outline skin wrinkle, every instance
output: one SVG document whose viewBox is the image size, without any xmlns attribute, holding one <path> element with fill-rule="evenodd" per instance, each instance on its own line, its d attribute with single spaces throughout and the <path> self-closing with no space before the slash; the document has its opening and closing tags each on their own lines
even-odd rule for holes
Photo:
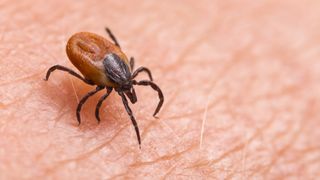
<svg viewBox="0 0 320 180">
<path fill-rule="evenodd" d="M 26 96 L 20 97 L 8 103 L 4 104 L 3 103 L 3 108 L 7 108 L 11 106 L 15 106 L 16 105 L 22 101 L 27 99 L 30 94 L 31 96 L 31 93 L 27 93 L 29 94 L 24 95 Z"/>
<path fill-rule="evenodd" d="M 209 84 L 213 84 L 208 88 L 210 89 L 209 92 L 212 92 L 214 89 L 217 83 L 223 79 L 223 77 L 227 75 L 236 64 L 244 60 L 240 58 L 235 58 L 242 54 L 244 50 L 245 50 L 250 46 L 247 46 L 247 47 L 236 52 L 233 56 L 235 60 L 232 61 L 227 63 L 222 69 L 221 71 L 216 74 L 216 78 L 212 78 L 212 80 L 207 83 Z M 200 114 L 202 111 L 202 109 L 197 109 L 192 112 L 187 114 L 185 114 L 178 116 L 165 117 L 165 118 L 172 119 L 178 119 L 182 117 L 186 117 Z M 208 104 L 208 110 L 211 110 L 211 108 L 214 108 L 216 104 L 220 103 L 216 101 L 212 101 L 214 102 Z M 223 97 L 217 100 L 222 100 L 225 98 Z"/>
<path fill-rule="evenodd" d="M 59 60 L 59 58 L 58 58 L 53 54 L 45 47 L 42 45 L 40 45 L 41 51 L 44 51 L 46 54 L 47 55 L 52 59 L 51 61 L 58 63 L 56 64 L 61 64 L 65 63 L 65 59 L 63 62 L 63 60 Z M 47 62 L 50 60 L 45 60 L 40 63 L 42 64 L 47 64 L 45 65 L 49 66 L 51 65 Z M 42 69 L 42 75 L 46 73 L 47 71 L 47 67 L 43 68 Z"/>
<path fill-rule="evenodd" d="M 176 159 L 181 156 L 183 155 L 195 147 L 195 145 L 192 145 L 188 147 L 184 150 L 170 154 L 158 157 L 158 158 L 153 160 L 153 161 L 137 162 L 133 164 L 130 165 L 130 167 L 135 168 L 142 166 L 150 165 L 161 162 L 162 161 L 170 160 L 175 159 Z"/>
<path fill-rule="evenodd" d="M 166 161 L 167 161 L 173 158 L 175 159 L 180 157 L 180 156 L 184 155 L 189 151 L 196 148 L 196 145 L 194 144 L 190 146 L 186 149 L 182 151 L 177 152 L 173 154 L 169 155 L 162 156 L 158 159 L 157 159 L 153 162 L 147 161 L 149 162 L 142 162 L 136 163 L 130 166 L 134 166 L 132 167 L 135 168 L 142 166 L 152 165 L 159 162 Z M 132 170 L 132 168 L 130 168 L 127 170 Z M 196 177 L 201 177 L 199 176 L 198 176 Z M 163 176 L 162 177 L 163 179 Z"/>
<path fill-rule="evenodd" d="M 180 140 L 180 139 L 176 134 L 172 128 L 160 118 L 156 118 L 157 119 L 146 121 L 149 122 L 144 128 L 143 132 L 141 132 L 141 137 L 143 137 L 147 136 L 148 133 L 152 131 L 149 130 L 156 125 L 160 124 L 159 123 L 163 124 L 167 128 L 174 134 L 176 139 Z M 163 111 L 165 112 L 167 108 L 171 103 L 169 102 L 173 102 L 176 97 L 178 91 L 174 91 L 172 96 L 168 98 L 167 103 L 164 103 L 163 106 L 162 110 L 159 112 L 159 116 L 161 117 L 161 112 Z"/>
<path fill-rule="evenodd" d="M 103 148 L 112 143 L 112 142 L 122 131 L 126 129 L 129 125 L 128 126 L 124 126 L 119 130 L 115 133 L 113 137 L 107 141 L 103 141 L 105 142 L 95 147 L 88 151 L 78 155 L 76 157 L 69 159 L 62 160 L 58 162 L 54 163 L 56 164 L 50 167 L 50 168 L 46 170 L 46 174 L 51 174 L 53 173 L 67 164 L 72 162 L 76 162 L 83 161 L 87 159 L 91 156 L 99 151 Z"/>
<path fill-rule="evenodd" d="M 204 41 L 208 38 L 207 35 L 210 34 L 215 31 L 216 28 L 216 22 L 214 17 L 212 17 L 212 23 L 205 29 L 203 33 L 200 33 L 200 37 L 198 37 L 194 38 L 193 42 L 189 43 L 187 47 L 184 48 L 178 56 L 176 61 L 172 64 L 165 67 L 166 72 L 167 71 L 171 71 L 175 69 L 175 67 L 179 67 L 180 65 L 184 64 L 186 60 L 190 53 L 192 53 L 192 50 L 199 46 L 203 43 L 207 41 Z"/>
<path fill-rule="evenodd" d="M 192 112 L 183 114 L 184 115 L 179 115 L 166 117 L 164 118 L 171 119 L 178 119 L 186 117 L 195 116 L 199 114 L 204 110 L 202 109 L 197 109 Z M 223 97 L 219 97 L 221 98 L 217 99 L 217 101 L 212 101 L 212 103 L 209 103 L 208 106 L 208 110 L 212 110 L 210 109 L 212 108 L 217 104 L 223 99 Z M 212 89 L 214 88 L 215 84 L 214 82 L 214 86 L 213 84 Z"/>
<path fill-rule="evenodd" d="M 174 135 L 175 139 L 177 139 L 179 141 L 181 140 L 177 134 L 175 133 L 173 129 L 159 118 L 158 118 L 155 120 L 150 121 L 150 123 L 148 123 L 146 127 L 144 125 L 144 128 L 141 134 L 141 137 L 145 137 L 149 134 L 150 134 L 151 130 L 150 132 L 149 130 L 156 125 L 160 125 L 164 126 L 169 129 L 172 134 Z M 151 134 L 153 137 L 153 139 L 157 139 L 157 137 L 153 136 L 152 133 Z M 141 139 L 144 140 L 144 138 Z M 140 120 L 142 120 L 141 118 Z"/>
<path fill-rule="evenodd" d="M 173 154 L 162 156 L 157 159 L 152 160 L 154 161 L 142 162 L 138 162 L 134 164 L 130 165 L 130 167 L 135 168 L 142 166 L 146 166 L 161 162 L 162 161 L 172 160 L 173 158 L 177 158 L 181 156 L 182 155 L 188 151 L 186 150 L 187 151 L 178 152 Z"/>
<path fill-rule="evenodd" d="M 0 38 L 0 42 L 3 42 L 4 34 L 5 31 L 6 33 L 7 26 L 6 25 L 2 25 L 1 29 Z M 2 49 L 3 50 L 1 46 L 0 45 L 1 51 L 2 53 Z M 1 8 L 1 7 L 0 6 L 0 8 Z"/>
<path fill-rule="evenodd" d="M 300 120 L 299 125 L 300 123 L 299 129 L 295 132 L 294 133 L 287 144 L 283 146 L 280 150 L 276 151 L 276 156 L 274 156 L 269 164 L 265 169 L 261 169 L 263 170 L 262 173 L 264 177 L 267 177 L 267 173 L 269 173 L 270 169 L 275 166 L 275 164 L 279 159 L 279 157 L 282 157 L 292 147 L 298 138 L 301 134 L 303 130 L 306 125 L 310 120 L 309 116 L 310 117 L 314 117 L 312 116 L 316 113 L 316 109 L 314 108 L 313 103 L 309 103 L 309 107 L 311 106 L 312 108 L 307 108 L 307 111 L 305 112 L 306 118 L 302 123 L 302 120 Z"/>
<path fill-rule="evenodd" d="M 187 117 L 190 118 L 194 116 L 200 115 L 198 114 L 201 112 L 200 108 L 199 110 L 188 113 L 186 113 L 182 115 L 173 116 L 165 117 L 164 118 L 172 120 L 179 120 L 179 119 Z M 208 110 L 210 110 L 216 106 L 223 101 L 226 96 L 227 98 L 227 95 L 219 97 L 218 98 L 216 101 L 212 101 L 212 103 L 209 103 L 208 108 Z"/>
<path fill-rule="evenodd" d="M 263 127 L 259 128 L 257 128 L 255 133 L 249 138 L 249 140 L 244 143 L 241 143 L 230 149 L 218 157 L 212 160 L 208 160 L 203 162 L 197 163 L 196 163 L 192 166 L 186 167 L 189 168 L 198 168 L 202 166 L 210 166 L 210 167 L 216 163 L 217 163 L 229 156 L 231 154 L 241 150 L 246 146 L 249 144 L 258 137 L 262 135 L 264 131 L 270 127 L 273 123 L 274 121 L 272 117 Z M 273 117 L 275 117 L 274 115 Z"/>
<path fill-rule="evenodd" d="M 305 154 L 309 154 L 315 152 L 319 152 L 320 147 L 314 147 L 306 149 L 305 149 L 297 153 L 299 154 L 293 159 L 289 161 L 286 162 L 289 163 L 296 163 L 294 162 L 298 159 L 299 160 L 303 160 L 303 159 L 305 156 Z M 320 160 L 320 156 L 318 155 L 319 156 L 313 159 L 310 159 L 310 160 L 305 163 L 307 164 L 313 164 L 313 162 L 316 162 Z"/>
<path fill-rule="evenodd" d="M 39 76 L 43 74 L 41 73 L 34 73 L 32 74 L 31 74 L 27 76 L 22 77 L 14 79 L 15 80 L 11 80 L 7 82 L 1 83 L 0 86 L 5 86 L 11 84 L 16 84 L 24 82 L 22 81 L 31 80 L 32 78 L 41 77 Z"/>
<path fill-rule="evenodd" d="M 294 85 L 292 86 L 284 87 L 284 88 L 277 92 L 274 92 L 266 94 L 259 96 L 254 97 L 245 101 L 247 104 L 251 104 L 258 103 L 262 101 L 268 100 L 272 100 L 276 99 L 280 97 L 289 96 L 293 96 L 291 95 L 296 94 L 300 91 L 303 90 L 300 86 L 296 85 Z"/>
<path fill-rule="evenodd" d="M 52 144 L 49 144 L 44 150 L 38 153 L 35 157 L 35 161 L 36 163 L 41 162 L 41 161 L 45 156 L 47 151 L 48 151 L 53 147 Z"/>
<path fill-rule="evenodd" d="M 168 171 L 162 176 L 162 180 L 163 178 L 164 180 L 168 178 L 175 169 L 177 168 L 178 164 L 179 163 L 175 163 L 174 165 L 170 167 Z"/>
<path fill-rule="evenodd" d="M 246 158 L 246 154 L 247 148 L 250 142 L 249 142 L 248 138 L 245 138 L 243 145 L 243 148 L 239 150 L 242 154 L 241 159 L 241 163 L 238 163 L 241 165 L 240 169 L 241 169 L 240 171 L 236 170 L 235 164 L 234 163 L 231 169 L 227 171 L 229 173 L 227 177 L 224 179 L 229 179 L 233 178 L 235 174 L 242 174 L 242 177 L 242 178 L 245 177 L 243 174 L 245 174 L 249 171 L 254 171 L 251 169 L 245 168 Z M 257 131 L 260 131 L 260 128 L 256 128 Z M 235 114 L 235 112 L 231 111 L 229 112 L 233 112 L 230 114 Z M 257 139 L 259 136 L 260 135 L 257 135 Z M 231 154 L 230 158 L 232 156 Z M 235 117 L 234 119 L 236 119 Z M 216 167 L 215 169 L 217 169 Z M 261 133 L 262 135 L 262 132 Z"/>
<path fill-rule="evenodd" d="M 234 166 L 238 165 L 237 164 L 233 165 L 231 171 L 232 172 L 226 177 L 226 179 L 230 179 L 233 178 L 234 175 L 238 173 L 239 174 L 241 174 L 241 179 L 245 178 L 248 171 L 252 171 L 251 169 L 245 168 L 246 166 L 246 158 L 248 145 L 250 145 L 253 141 L 254 140 L 249 141 L 251 140 L 247 137 L 247 133 L 245 133 L 245 139 L 243 144 L 243 148 L 241 152 L 241 160 L 240 167 L 241 171 L 239 171 L 235 170 Z M 263 134 L 262 129 L 264 128 L 255 127 L 256 131 L 260 133 L 256 135 L 254 139 L 258 139 L 258 137 L 259 137 Z M 231 108 L 227 109 L 230 111 L 233 116 L 233 119 L 236 119 L 236 114 Z M 270 124 L 263 126 L 269 128 L 271 125 L 272 121 L 269 121 Z M 250 119 L 250 117 L 245 117 L 245 119 Z M 272 117 L 271 119 L 273 119 Z"/>
<path fill-rule="evenodd" d="M 65 115 L 70 111 L 64 110 L 66 111 L 62 111 L 66 108 L 62 107 L 63 108 L 59 109 L 58 114 L 57 116 L 52 119 L 52 120 L 54 123 L 53 127 L 54 126 L 55 127 L 59 127 L 57 125 L 60 121 L 64 115 Z"/>
<path fill-rule="evenodd" d="M 160 158 L 153 161 L 141 162 L 137 162 L 135 163 L 130 166 L 134 168 L 142 166 L 146 166 L 159 163 L 163 161 L 173 160 L 185 154 L 189 151 L 190 151 L 195 148 L 195 146 L 191 145 L 187 147 L 188 148 L 181 151 L 173 153 L 175 154 L 167 155 L 163 156 L 156 152 L 153 152 Z M 181 138 L 177 138 L 178 142 L 178 144 L 183 143 Z M 178 151 L 177 149 L 174 151 Z"/>
</svg>

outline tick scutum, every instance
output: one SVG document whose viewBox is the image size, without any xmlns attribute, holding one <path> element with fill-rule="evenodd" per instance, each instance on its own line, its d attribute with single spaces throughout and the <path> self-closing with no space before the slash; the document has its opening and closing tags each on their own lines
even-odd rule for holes
<svg viewBox="0 0 320 180">
<path fill-rule="evenodd" d="M 129 69 L 128 65 L 124 63 L 125 62 L 121 60 L 119 56 L 113 53 L 109 53 L 104 59 L 103 62 L 104 68 L 105 66 L 106 73 L 109 78 L 116 83 L 120 85 L 122 85 L 130 81 L 131 75 L 130 69 Z"/>
</svg>

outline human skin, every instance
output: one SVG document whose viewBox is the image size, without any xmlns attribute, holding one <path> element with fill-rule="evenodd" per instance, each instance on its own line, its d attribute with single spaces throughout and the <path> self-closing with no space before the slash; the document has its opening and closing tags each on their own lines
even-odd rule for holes
<svg viewBox="0 0 320 180">
<path fill-rule="evenodd" d="M 28 0 L 24 1 L 0 1 L 0 179 L 190 179 L 315 179 L 320 176 L 320 32 L 320 4 L 317 0 L 305 2 L 288 0 L 248 1 L 137 1 L 73 1 L 62 0 L 41 1 Z M 118 95 L 114 93 L 102 104 L 101 123 L 97 123 L 94 114 L 95 106 L 102 92 L 89 99 L 81 111 L 82 123 L 77 125 L 75 110 L 79 99 L 94 88 L 63 72 L 54 71 L 49 81 L 43 81 L 47 68 L 58 63 L 76 70 L 66 57 L 65 50 L 66 42 L 71 35 L 80 31 L 89 31 L 108 37 L 104 29 L 107 25 L 116 36 L 124 52 L 136 58 L 136 67 L 145 66 L 151 69 L 156 83 L 161 87 L 165 96 L 165 103 L 157 119 L 151 117 L 158 102 L 157 93 L 148 87 L 136 87 L 138 102 L 131 106 L 140 128 L 143 146 L 139 149 L 134 129 Z M 141 74 L 138 79 L 146 78 L 146 74 Z"/>
</svg>

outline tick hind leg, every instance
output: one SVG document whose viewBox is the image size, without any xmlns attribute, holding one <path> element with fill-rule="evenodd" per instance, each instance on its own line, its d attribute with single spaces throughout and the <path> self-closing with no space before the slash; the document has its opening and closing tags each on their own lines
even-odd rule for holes
<svg viewBox="0 0 320 180">
<path fill-rule="evenodd" d="M 55 65 L 50 68 L 48 70 L 46 74 L 46 78 L 43 80 L 47 81 L 48 80 L 50 76 L 53 71 L 58 70 L 67 72 L 72 75 L 76 77 L 86 83 L 90 85 L 94 85 L 94 83 L 84 78 L 80 75 L 71 69 L 60 65 Z"/>
<path fill-rule="evenodd" d="M 130 117 L 131 120 L 136 132 L 136 134 L 138 141 L 140 149 L 141 149 L 141 141 L 139 129 L 138 125 L 133 115 L 132 111 L 129 106 L 128 103 L 128 102 L 123 92 L 119 92 L 119 94 L 121 97 L 124 105 L 127 112 Z"/>
<path fill-rule="evenodd" d="M 138 82 L 134 80 L 133 79 L 133 84 L 135 85 L 150 86 L 156 91 L 158 92 L 159 100 L 159 102 L 157 107 L 153 115 L 154 116 L 159 112 L 162 106 L 164 101 L 164 97 L 162 92 L 160 88 L 154 83 L 151 81 L 143 80 Z"/>
<path fill-rule="evenodd" d="M 87 100 L 88 98 L 98 92 L 104 88 L 105 87 L 97 86 L 95 90 L 91 91 L 84 96 L 80 101 L 77 107 L 76 113 L 77 119 L 77 120 L 80 126 L 81 121 L 80 114 L 80 113 L 82 106 Z"/>
<path fill-rule="evenodd" d="M 99 112 L 100 114 L 100 108 L 103 102 L 109 95 L 112 91 L 112 87 L 106 87 L 107 91 L 106 94 L 103 95 L 99 100 L 96 107 L 95 114 L 96 118 L 98 122 L 99 124 L 100 122 L 100 117 Z"/>
<path fill-rule="evenodd" d="M 116 38 L 108 27 L 105 28 L 105 29 L 109 36 L 114 42 L 114 44 L 120 48 L 120 46 Z"/>
</svg>

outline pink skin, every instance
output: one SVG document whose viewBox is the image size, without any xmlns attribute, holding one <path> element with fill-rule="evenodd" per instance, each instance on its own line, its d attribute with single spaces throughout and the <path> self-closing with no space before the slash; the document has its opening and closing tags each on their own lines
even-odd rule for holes
<svg viewBox="0 0 320 180">
<path fill-rule="evenodd" d="M 283 1 L 269 0 L 264 2 L 246 1 L 161 1 L 130 1 L 130 5 L 119 1 L 40 1 L 28 0 L 24 1 L 4 1 L 0 3 L 0 118 L 0 179 L 104 179 L 113 178 L 124 179 L 133 178 L 158 179 L 162 178 L 175 179 L 279 179 L 288 178 L 313 179 L 320 176 L 320 92 L 320 55 L 319 51 L 320 37 L 320 3 L 316 0 L 305 2 L 287 0 Z M 43 80 L 46 70 L 54 64 L 61 64 L 76 70 L 68 60 L 64 50 L 67 39 L 74 33 L 87 30 L 107 37 L 104 26 L 110 26 L 125 53 L 136 58 L 136 67 L 143 65 L 151 69 L 156 83 L 163 89 L 166 100 L 157 120 L 151 116 L 158 102 L 157 93 L 147 87 L 136 87 L 138 101 L 132 108 L 140 128 L 143 148 L 139 149 L 133 127 L 118 95 L 114 93 L 102 104 L 101 123 L 97 124 L 94 114 L 94 108 L 102 92 L 92 98 L 83 106 L 81 126 L 77 126 L 75 111 L 79 98 L 94 88 L 63 72 L 54 72 L 47 83 Z M 147 75 L 140 75 L 138 79 L 145 79 Z"/>
</svg>

